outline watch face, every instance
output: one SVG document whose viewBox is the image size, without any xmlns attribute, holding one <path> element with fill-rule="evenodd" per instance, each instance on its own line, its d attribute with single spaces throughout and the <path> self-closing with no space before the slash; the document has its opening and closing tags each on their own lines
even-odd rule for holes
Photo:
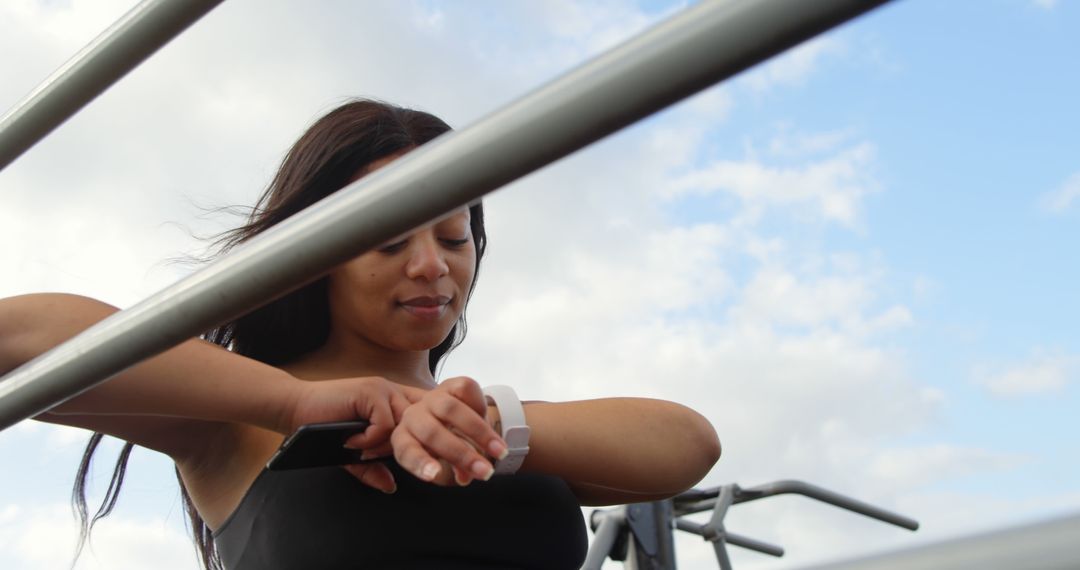
<svg viewBox="0 0 1080 570">
<path fill-rule="evenodd" d="M 506 427 L 504 424 L 504 438 L 509 448 L 511 454 L 515 454 L 520 448 L 522 455 L 528 451 L 528 446 L 530 431 L 529 426 L 516 426 Z"/>
</svg>

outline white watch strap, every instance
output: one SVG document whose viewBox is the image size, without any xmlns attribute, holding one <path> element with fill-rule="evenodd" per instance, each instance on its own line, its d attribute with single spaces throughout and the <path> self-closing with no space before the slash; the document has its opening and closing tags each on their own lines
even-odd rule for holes
<svg viewBox="0 0 1080 570">
<path fill-rule="evenodd" d="M 503 385 L 494 385 L 483 388 L 485 396 L 497 407 L 500 417 L 502 436 L 508 447 L 508 455 L 494 465 L 495 474 L 500 475 L 517 473 L 529 450 L 530 429 L 527 424 L 523 407 L 515 392 L 511 387 Z"/>
</svg>

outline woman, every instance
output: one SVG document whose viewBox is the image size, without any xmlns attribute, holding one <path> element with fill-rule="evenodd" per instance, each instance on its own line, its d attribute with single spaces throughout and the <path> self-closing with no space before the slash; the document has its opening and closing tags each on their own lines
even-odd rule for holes
<svg viewBox="0 0 1080 570">
<path fill-rule="evenodd" d="M 81 495 L 89 459 L 102 433 L 164 453 L 175 461 L 203 563 L 208 568 L 579 568 L 587 544 L 578 506 L 635 502 L 671 496 L 695 484 L 719 458 L 720 446 L 711 424 L 690 409 L 668 402 L 640 399 L 610 399 L 562 403 L 526 402 L 521 409 L 531 437 L 522 463 L 503 436 L 517 405 L 504 394 L 490 402 L 477 382 L 464 377 L 435 382 L 435 371 L 443 356 L 464 338 L 466 307 L 486 244 L 482 206 L 478 204 L 351 260 L 310 285 L 208 333 L 205 340 L 192 340 L 123 372 L 114 379 L 42 414 L 36 419 L 96 430 L 81 467 L 75 491 Z M 445 123 L 429 114 L 364 100 L 347 103 L 316 122 L 293 147 L 246 225 L 224 236 L 223 251 L 241 243 L 344 186 L 449 130 Z M 0 300 L 0 374 L 9 371 L 116 311 L 89 298 L 43 293 Z M 265 471 L 263 467 L 286 435 L 302 424 L 368 418 L 371 427 L 347 443 L 371 457 L 392 456 L 393 461 L 287 472 Z M 123 455 L 100 515 L 110 510 L 123 475 Z M 497 470 L 517 473 L 492 477 Z"/>
</svg>

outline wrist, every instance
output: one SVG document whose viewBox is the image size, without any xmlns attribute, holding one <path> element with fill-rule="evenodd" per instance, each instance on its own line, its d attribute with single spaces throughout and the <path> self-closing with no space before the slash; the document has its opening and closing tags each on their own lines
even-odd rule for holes
<svg viewBox="0 0 1080 570">
<path fill-rule="evenodd" d="M 298 418 L 300 406 L 310 388 L 310 384 L 282 370 L 278 376 L 266 383 L 274 387 L 266 393 L 267 400 L 264 404 L 262 412 L 254 419 L 253 424 L 286 435 L 292 433 L 298 426 Z"/>
<path fill-rule="evenodd" d="M 487 407 L 487 412 L 485 418 L 487 422 L 495 432 L 501 434 L 501 418 L 497 406 L 490 404 Z"/>
<path fill-rule="evenodd" d="M 501 436 L 507 447 L 507 452 L 505 456 L 498 459 L 494 466 L 496 475 L 506 475 L 516 473 L 524 461 L 529 449 L 530 428 L 527 424 L 523 406 L 513 389 L 508 386 L 496 385 L 483 388 L 489 404 L 489 416 L 488 420 Z M 493 418 L 490 412 L 490 407 L 494 407 L 498 418 Z"/>
</svg>

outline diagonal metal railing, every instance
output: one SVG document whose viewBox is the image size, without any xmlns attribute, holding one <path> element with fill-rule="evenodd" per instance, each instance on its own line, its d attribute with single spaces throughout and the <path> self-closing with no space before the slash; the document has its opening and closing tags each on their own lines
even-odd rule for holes
<svg viewBox="0 0 1080 570">
<path fill-rule="evenodd" d="M 224 0 L 144 0 L 129 11 L 44 81 L 0 118 L 0 171 L 164 45 Z"/>
<path fill-rule="evenodd" d="M 665 107 L 882 4 L 888 0 L 712 0 L 696 5 L 528 94 L 461 131 L 443 137 L 320 202 L 256 238 L 225 257 L 130 308 L 108 318 L 0 379 L 0 430 L 35 415 L 108 379 L 126 368 L 300 286 L 379 243 L 475 201 L 486 194 Z M 49 88 L 60 91 L 68 88 L 62 79 Z M 6 128 L 0 132 L 0 143 L 14 135 Z M 34 113 L 32 107 L 15 112 L 24 116 Z M 138 24 L 123 33 L 138 33 Z"/>
</svg>

